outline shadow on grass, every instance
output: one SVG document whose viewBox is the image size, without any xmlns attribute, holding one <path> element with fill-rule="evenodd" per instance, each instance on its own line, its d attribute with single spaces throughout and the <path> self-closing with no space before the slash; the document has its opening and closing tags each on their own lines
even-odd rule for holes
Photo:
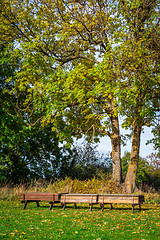
<svg viewBox="0 0 160 240">
<path fill-rule="evenodd" d="M 132 208 L 130 207 L 121 207 L 117 206 L 116 208 L 116 206 L 111 209 L 108 205 L 108 207 L 104 207 L 104 211 L 117 211 L 115 210 L 121 211 L 125 211 L 126 209 L 126 211 L 130 210 L 131 212 Z M 69 205 L 66 205 L 65 209 L 73 209 L 77 210 L 78 209 L 82 209 L 90 211 L 90 207 L 89 205 L 87 206 L 77 205 L 76 209 L 74 205 L 67 204 Z M 35 204 L 35 206 L 31 205 L 28 204 L 27 208 L 24 211 L 27 209 L 38 209 L 36 210 L 48 209 L 49 211 L 50 206 L 48 205 L 40 205 L 38 208 Z M 138 206 L 134 208 L 134 212 L 135 212 L 139 211 L 137 212 L 146 211 L 150 209 L 148 208 L 143 208 L 142 206 L 141 211 L 138 207 Z M 52 211 L 55 209 L 62 209 L 60 210 L 65 211 L 61 205 L 53 205 L 51 212 Z M 103 211 L 102 210 L 100 206 L 99 206 L 93 206 L 92 211 L 97 210 Z"/>
</svg>

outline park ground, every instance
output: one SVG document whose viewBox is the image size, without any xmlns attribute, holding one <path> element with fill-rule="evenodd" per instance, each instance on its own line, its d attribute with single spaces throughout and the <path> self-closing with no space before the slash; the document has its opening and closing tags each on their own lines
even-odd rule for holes
<svg viewBox="0 0 160 240">
<path fill-rule="evenodd" d="M 19 239 L 25 239 L 29 240 L 33 239 L 38 240 L 48 239 L 59 240 L 57 239 L 66 240 L 73 240 L 77 239 L 92 240 L 106 240 L 110 239 L 125 240 L 149 240 L 151 239 L 156 240 L 160 239 L 160 197 L 158 193 L 144 193 L 145 197 L 145 202 L 142 206 L 142 210 L 140 212 L 138 207 L 135 207 L 134 213 L 131 213 L 131 205 L 126 205 L 114 204 L 111 211 L 110 206 L 106 206 L 103 213 L 98 205 L 94 206 L 91 212 L 89 210 L 89 206 L 85 204 L 79 204 L 77 210 L 71 205 L 67 205 L 65 212 L 59 204 L 56 204 L 50 212 L 48 203 L 41 203 L 39 208 L 37 208 L 36 203 L 30 203 L 25 210 L 21 209 L 24 208 L 19 199 L 19 192 L 14 195 L 5 194 L 1 195 L 0 208 L 0 239 L 12 240 Z"/>
</svg>

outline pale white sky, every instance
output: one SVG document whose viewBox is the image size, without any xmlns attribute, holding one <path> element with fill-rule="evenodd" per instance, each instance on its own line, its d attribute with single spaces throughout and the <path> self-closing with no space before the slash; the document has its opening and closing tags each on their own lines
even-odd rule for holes
<svg viewBox="0 0 160 240">
<path fill-rule="evenodd" d="M 150 127 L 143 127 L 144 131 L 141 134 L 140 154 L 141 157 L 145 157 L 154 152 L 157 152 L 154 149 L 152 144 L 150 144 L 146 145 L 147 140 L 150 140 L 153 136 L 153 134 L 151 132 L 152 128 Z M 96 145 L 98 146 L 96 150 L 98 150 L 101 154 L 103 153 L 104 155 L 111 152 L 112 151 L 111 146 L 110 138 L 107 136 L 102 138 L 101 138 L 100 142 Z M 121 148 L 121 157 L 123 157 L 125 151 L 127 151 L 131 152 L 131 140 L 128 140 L 127 143 L 127 145 L 123 147 L 122 145 Z M 83 144 L 85 141 L 83 137 L 82 139 L 80 139 L 76 142 L 80 145 Z M 121 134 L 130 133 L 130 132 L 123 129 L 121 129 Z"/>
<path fill-rule="evenodd" d="M 147 127 L 144 127 L 144 133 L 141 133 L 141 140 L 140 151 L 140 155 L 141 157 L 145 157 L 155 151 L 152 144 L 146 145 L 146 141 L 152 138 L 153 136 L 153 134 L 151 132 L 151 128 Z M 111 146 L 110 139 L 109 137 L 106 137 L 102 138 L 99 144 L 97 149 L 100 153 L 104 153 L 105 154 L 109 152 L 111 152 Z M 121 154 L 123 156 L 125 151 L 131 151 L 131 140 L 128 140 L 127 144 L 124 148 L 122 145 Z M 126 130 L 122 130 L 124 129 L 121 130 L 122 134 L 126 132 Z"/>
</svg>

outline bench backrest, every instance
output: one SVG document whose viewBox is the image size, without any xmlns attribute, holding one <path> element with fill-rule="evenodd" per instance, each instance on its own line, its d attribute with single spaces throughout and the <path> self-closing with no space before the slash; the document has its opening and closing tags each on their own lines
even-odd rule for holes
<svg viewBox="0 0 160 240">
<path fill-rule="evenodd" d="M 33 192 L 35 193 L 29 192 L 31 193 L 25 193 L 21 195 L 21 200 L 24 201 L 28 201 L 26 200 L 31 201 L 54 201 L 52 202 L 56 201 L 59 201 L 59 194 L 55 193 L 37 193 Z"/>
<path fill-rule="evenodd" d="M 104 195 L 99 195 L 99 203 L 118 203 L 135 204 L 139 204 L 144 202 L 144 197 L 143 195 L 129 194 L 131 195 L 119 194 L 108 194 Z"/>
<path fill-rule="evenodd" d="M 70 203 L 98 203 L 98 195 L 96 194 L 62 194 L 61 199 L 60 198 L 61 203 L 65 203 L 63 202 Z"/>
</svg>

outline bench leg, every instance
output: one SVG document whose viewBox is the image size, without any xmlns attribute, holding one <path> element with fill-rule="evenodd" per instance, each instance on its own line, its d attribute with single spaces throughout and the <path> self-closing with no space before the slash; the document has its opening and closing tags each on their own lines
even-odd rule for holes
<svg viewBox="0 0 160 240">
<path fill-rule="evenodd" d="M 104 204 L 101 204 L 102 213 L 104 210 Z"/>
<path fill-rule="evenodd" d="M 90 204 L 90 211 L 92 211 L 93 205 L 94 204 Z"/>
<path fill-rule="evenodd" d="M 23 208 L 24 210 L 26 208 L 28 201 L 25 201 Z"/>
<path fill-rule="evenodd" d="M 104 208 L 104 204 L 100 203 L 100 207 L 103 213 Z"/>
<path fill-rule="evenodd" d="M 113 204 L 111 204 L 111 211 L 113 208 Z"/>
<path fill-rule="evenodd" d="M 63 209 L 64 211 L 66 207 L 66 203 L 64 203 L 63 205 Z"/>
<path fill-rule="evenodd" d="M 40 206 L 39 202 L 35 202 L 37 203 L 37 207 L 41 207 Z"/>
<path fill-rule="evenodd" d="M 132 214 L 134 211 L 134 204 L 132 204 Z"/>
<path fill-rule="evenodd" d="M 139 204 L 139 209 L 141 212 L 141 204 Z"/>
<path fill-rule="evenodd" d="M 51 204 L 50 202 L 50 206 L 49 210 L 51 210 L 53 206 L 53 201 Z"/>
<path fill-rule="evenodd" d="M 75 209 L 77 209 L 77 204 L 75 202 L 74 205 Z"/>
</svg>

